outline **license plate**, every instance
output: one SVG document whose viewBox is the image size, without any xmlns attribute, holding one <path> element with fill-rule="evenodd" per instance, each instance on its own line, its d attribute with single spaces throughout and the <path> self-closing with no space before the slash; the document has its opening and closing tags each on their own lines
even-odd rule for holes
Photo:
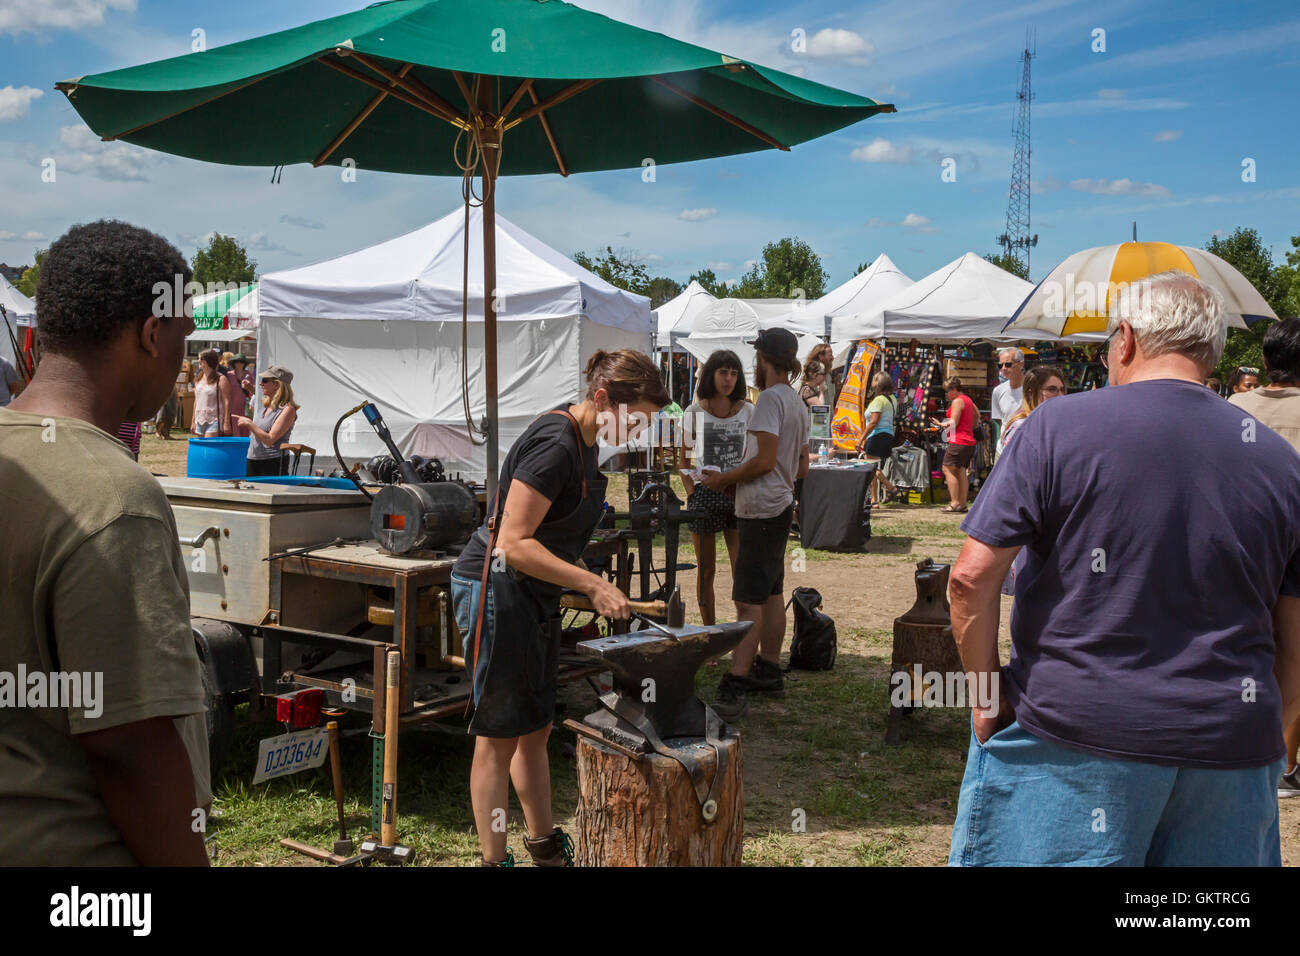
<svg viewBox="0 0 1300 956">
<path fill-rule="evenodd" d="M 327 732 L 323 726 L 313 729 L 293 732 L 275 737 L 263 739 L 260 743 L 256 770 L 253 782 L 255 784 L 321 766 L 328 755 Z"/>
</svg>

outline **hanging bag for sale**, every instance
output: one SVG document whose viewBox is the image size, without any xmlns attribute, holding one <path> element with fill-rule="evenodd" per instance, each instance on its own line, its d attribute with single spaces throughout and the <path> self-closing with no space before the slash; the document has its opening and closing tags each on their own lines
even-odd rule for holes
<svg viewBox="0 0 1300 956">
<path fill-rule="evenodd" d="M 822 597 L 816 589 L 809 587 L 795 588 L 787 605 L 794 604 L 794 630 L 789 661 L 789 668 L 816 671 L 829 670 L 833 668 L 837 654 L 837 634 L 834 620 L 821 611 Z"/>
</svg>

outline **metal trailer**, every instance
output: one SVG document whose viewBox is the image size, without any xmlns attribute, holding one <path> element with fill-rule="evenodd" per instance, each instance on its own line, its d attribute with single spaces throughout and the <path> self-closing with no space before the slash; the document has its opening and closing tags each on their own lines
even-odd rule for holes
<svg viewBox="0 0 1300 956">
<path fill-rule="evenodd" d="M 195 639 L 207 682 L 211 760 L 218 764 L 230 747 L 236 703 L 261 704 L 260 698 L 309 687 L 322 688 L 330 707 L 371 713 L 377 728 L 384 726 L 384 658 L 390 648 L 401 652 L 400 716 L 403 724 L 464 712 L 470 689 L 464 674 L 463 646 L 450 606 L 449 579 L 455 556 L 437 553 L 387 554 L 370 538 L 370 502 L 355 491 L 230 480 L 163 477 L 159 479 L 172 505 L 188 572 Z M 600 670 L 568 653 L 561 660 L 561 680 L 573 680 Z"/>
</svg>

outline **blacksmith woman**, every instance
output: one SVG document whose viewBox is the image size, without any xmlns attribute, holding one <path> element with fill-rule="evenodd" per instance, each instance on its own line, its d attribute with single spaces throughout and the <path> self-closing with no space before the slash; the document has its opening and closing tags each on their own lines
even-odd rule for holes
<svg viewBox="0 0 1300 956">
<path fill-rule="evenodd" d="M 607 481 L 597 468 L 597 433 L 616 443 L 671 401 L 653 361 L 638 351 L 594 352 L 586 368 L 587 390 L 583 401 L 544 413 L 525 430 L 503 461 L 497 498 L 488 511 L 497 515 L 476 532 L 453 568 L 451 585 L 454 612 L 465 643 L 466 668 L 472 678 L 474 711 L 468 732 L 477 736 L 469 786 L 484 866 L 514 865 L 505 827 L 510 783 L 522 806 L 529 836 L 524 842 L 536 866 L 572 866 L 572 841 L 553 821 L 547 743 L 555 712 L 559 645 L 559 599 L 564 588 L 582 592 L 602 616 L 624 619 L 630 615 L 626 596 L 609 582 L 577 564 L 602 514 Z"/>
</svg>

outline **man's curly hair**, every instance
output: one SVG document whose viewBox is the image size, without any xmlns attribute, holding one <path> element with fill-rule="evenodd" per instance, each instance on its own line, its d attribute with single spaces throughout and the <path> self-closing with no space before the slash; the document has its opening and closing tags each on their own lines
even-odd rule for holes
<svg viewBox="0 0 1300 956">
<path fill-rule="evenodd" d="M 163 237 L 145 229 L 117 220 L 103 220 L 74 226 L 50 246 L 41 264 L 37 289 L 37 326 L 42 349 L 67 354 L 83 354 L 112 341 L 124 327 L 136 325 L 152 315 L 158 296 L 154 286 L 161 281 L 174 291 L 178 276 L 182 287 L 191 280 L 192 272 L 179 250 Z"/>
</svg>

